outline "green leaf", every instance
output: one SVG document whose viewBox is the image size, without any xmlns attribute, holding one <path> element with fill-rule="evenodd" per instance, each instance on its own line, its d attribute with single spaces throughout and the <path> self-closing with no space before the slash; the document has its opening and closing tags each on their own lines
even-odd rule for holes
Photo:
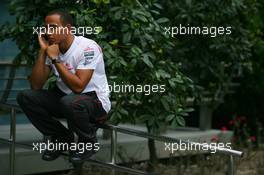
<svg viewBox="0 0 264 175">
<path fill-rule="evenodd" d="M 172 76 L 169 74 L 165 71 L 161 69 L 158 70 L 158 71 L 161 77 L 164 78 L 170 78 Z"/>
<path fill-rule="evenodd" d="M 122 58 L 120 58 L 120 63 L 125 66 L 127 66 L 127 62 Z"/>
<path fill-rule="evenodd" d="M 136 55 L 140 55 L 142 52 L 142 50 L 140 48 L 136 47 L 132 47 L 131 50 L 132 53 Z"/>
<path fill-rule="evenodd" d="M 159 81 L 160 79 L 160 75 L 158 71 L 156 71 L 155 73 L 155 77 L 156 76 Z"/>
<path fill-rule="evenodd" d="M 131 37 L 131 33 L 129 32 L 125 33 L 123 36 L 123 41 L 122 39 L 123 43 L 128 43 L 130 41 Z"/>
<path fill-rule="evenodd" d="M 99 26 L 95 28 L 96 33 L 98 34 L 102 32 L 103 31 L 103 27 L 101 26 Z"/>
<path fill-rule="evenodd" d="M 183 117 L 181 116 L 177 116 L 176 119 L 177 123 L 181 126 L 185 126 L 185 121 Z"/>
<path fill-rule="evenodd" d="M 174 82 L 171 80 L 169 80 L 169 82 L 170 86 L 174 88 L 176 86 Z"/>
<path fill-rule="evenodd" d="M 122 115 L 118 112 L 116 112 L 117 117 L 118 119 L 122 119 Z"/>
<path fill-rule="evenodd" d="M 123 108 L 122 108 L 118 111 L 122 114 L 128 116 L 128 111 Z"/>
<path fill-rule="evenodd" d="M 119 41 L 117 40 L 119 39 L 116 39 L 109 42 L 111 45 L 117 45 Z"/>
<path fill-rule="evenodd" d="M 145 16 L 139 15 L 134 16 L 141 21 L 144 22 L 148 22 L 147 18 Z"/>
<path fill-rule="evenodd" d="M 188 112 L 187 113 L 195 111 L 194 110 L 194 108 L 188 108 L 184 109 L 184 112 Z"/>
<path fill-rule="evenodd" d="M 171 114 L 167 116 L 165 120 L 167 122 L 169 122 L 175 118 L 175 115 L 173 114 Z"/>
<path fill-rule="evenodd" d="M 160 9 L 164 9 L 163 8 L 160 4 L 156 3 L 153 4 L 153 5 L 158 8 Z"/>
<path fill-rule="evenodd" d="M 177 121 L 177 117 L 175 118 L 174 119 L 171 124 L 172 129 L 173 128 L 177 128 L 179 126 Z"/>
<path fill-rule="evenodd" d="M 156 22 L 160 24 L 163 23 L 169 22 L 169 19 L 167 18 L 159 18 Z"/>
<path fill-rule="evenodd" d="M 169 111 L 169 105 L 167 101 L 167 99 L 163 98 L 161 98 L 161 102 L 163 106 L 166 110 L 167 111 Z"/>
<path fill-rule="evenodd" d="M 143 61 L 148 67 L 153 68 L 154 67 L 151 61 L 150 61 L 148 56 L 143 54 L 143 57 L 141 57 Z"/>
<path fill-rule="evenodd" d="M 110 2 L 110 0 L 103 0 L 104 5 L 105 4 L 109 4 Z"/>
<path fill-rule="evenodd" d="M 117 6 L 115 7 L 113 7 L 109 10 L 112 12 L 116 11 L 121 9 L 121 7 Z"/>
</svg>

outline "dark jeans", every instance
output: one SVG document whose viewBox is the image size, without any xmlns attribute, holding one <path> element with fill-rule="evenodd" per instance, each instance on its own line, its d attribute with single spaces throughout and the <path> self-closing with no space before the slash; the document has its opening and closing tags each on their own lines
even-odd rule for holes
<svg viewBox="0 0 264 175">
<path fill-rule="evenodd" d="M 17 96 L 17 101 L 20 106 L 29 119 L 36 128 L 45 136 L 50 136 L 60 142 L 73 142 L 74 138 L 73 131 L 79 136 L 79 142 L 94 142 L 96 139 L 96 132 L 98 128 L 96 127 L 96 123 L 101 123 L 105 121 L 107 117 L 107 114 L 103 108 L 102 105 L 94 91 L 83 94 L 72 94 L 66 95 L 56 87 L 50 90 L 27 90 L 20 92 Z M 59 118 L 63 118 L 67 119 L 68 129 L 57 120 Z"/>
</svg>

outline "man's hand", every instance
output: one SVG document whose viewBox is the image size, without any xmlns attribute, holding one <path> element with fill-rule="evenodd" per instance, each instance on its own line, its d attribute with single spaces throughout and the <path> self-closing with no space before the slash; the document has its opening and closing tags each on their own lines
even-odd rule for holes
<svg viewBox="0 0 264 175">
<path fill-rule="evenodd" d="M 30 80 L 31 88 L 34 89 L 41 89 L 48 78 L 50 73 L 50 69 L 46 64 L 45 66 L 46 55 L 46 51 L 49 46 L 48 41 L 42 36 L 44 35 L 39 35 L 38 38 L 39 43 L 40 47 L 40 52 L 39 50 L 38 58 L 33 68 L 32 72 L 30 76 Z"/>
<path fill-rule="evenodd" d="M 49 46 L 48 46 L 46 50 L 46 52 L 47 56 L 51 59 L 53 59 L 59 55 L 59 53 L 60 53 L 58 44 L 54 44 Z"/>
<path fill-rule="evenodd" d="M 46 49 L 47 49 L 49 45 L 47 40 L 45 39 L 43 35 L 40 34 L 38 37 L 38 39 L 40 47 L 41 50 L 46 51 Z"/>
</svg>

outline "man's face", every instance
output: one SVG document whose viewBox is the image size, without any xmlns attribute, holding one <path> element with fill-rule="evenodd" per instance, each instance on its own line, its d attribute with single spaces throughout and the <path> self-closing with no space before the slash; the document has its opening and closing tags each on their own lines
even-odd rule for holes
<svg viewBox="0 0 264 175">
<path fill-rule="evenodd" d="M 68 32 L 69 32 L 68 28 L 62 24 L 60 19 L 60 15 L 56 14 L 52 15 L 46 16 L 45 21 L 45 25 L 48 38 L 49 44 L 59 44 L 65 40 Z"/>
</svg>

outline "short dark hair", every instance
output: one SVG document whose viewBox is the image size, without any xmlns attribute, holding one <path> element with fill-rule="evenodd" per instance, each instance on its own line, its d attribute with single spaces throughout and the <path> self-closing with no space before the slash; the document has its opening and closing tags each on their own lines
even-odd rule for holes
<svg viewBox="0 0 264 175">
<path fill-rule="evenodd" d="M 68 24 L 73 25 L 73 20 L 72 16 L 68 13 L 69 12 L 63 9 L 56 9 L 54 10 L 53 10 L 46 15 L 46 16 L 55 15 L 53 14 L 58 14 L 60 17 L 61 22 L 64 26 Z"/>
</svg>

